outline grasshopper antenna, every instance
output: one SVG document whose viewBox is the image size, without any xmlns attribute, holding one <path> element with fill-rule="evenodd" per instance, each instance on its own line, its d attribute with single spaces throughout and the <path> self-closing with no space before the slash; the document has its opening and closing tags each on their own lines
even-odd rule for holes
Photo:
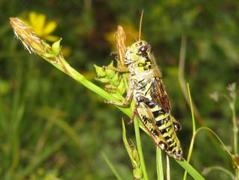
<svg viewBox="0 0 239 180">
<path fill-rule="evenodd" d="M 142 24 L 144 12 L 144 10 L 142 10 L 141 13 L 139 25 L 139 40 L 141 40 Z"/>
</svg>

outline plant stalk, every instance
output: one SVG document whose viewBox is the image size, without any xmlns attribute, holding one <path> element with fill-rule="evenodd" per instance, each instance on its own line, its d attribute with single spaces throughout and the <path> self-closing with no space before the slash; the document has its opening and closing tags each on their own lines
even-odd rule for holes
<svg viewBox="0 0 239 180">
<path fill-rule="evenodd" d="M 194 107 L 192 101 L 190 90 L 189 84 L 187 82 L 187 91 L 190 107 L 191 112 L 192 124 L 192 136 L 191 140 L 188 154 L 187 159 L 188 164 L 190 161 L 190 160 L 192 153 L 195 139 L 196 127 L 194 113 Z M 183 180 L 186 180 L 187 178 L 187 171 L 185 170 L 183 178 Z"/>
<path fill-rule="evenodd" d="M 168 156 L 166 156 L 166 161 L 167 169 L 166 167 L 167 171 L 166 175 L 167 173 L 167 180 L 170 180 L 171 179 L 170 174 L 170 161 Z"/>
<path fill-rule="evenodd" d="M 143 176 L 144 180 L 148 180 L 148 177 L 146 168 L 143 154 L 141 141 L 140 134 L 139 124 L 138 119 L 134 119 L 134 128 L 135 132 L 136 144 L 139 155 L 141 165 L 143 173 Z"/>
<path fill-rule="evenodd" d="M 157 176 L 157 180 L 164 180 L 163 164 L 162 161 L 162 153 L 160 148 L 156 147 L 156 162 Z"/>
</svg>

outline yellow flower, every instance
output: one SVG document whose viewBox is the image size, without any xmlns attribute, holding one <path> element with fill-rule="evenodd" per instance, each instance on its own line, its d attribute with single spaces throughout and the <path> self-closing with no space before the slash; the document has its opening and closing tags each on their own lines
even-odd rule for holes
<svg viewBox="0 0 239 180">
<path fill-rule="evenodd" d="M 39 13 L 34 12 L 30 12 L 28 16 L 28 19 L 23 19 L 25 23 L 26 23 L 32 27 L 36 34 L 36 35 L 42 39 L 52 42 L 54 42 L 58 40 L 59 38 L 58 36 L 52 35 L 50 34 L 56 29 L 57 25 L 56 21 L 50 20 L 52 21 L 46 21 L 46 15 Z"/>
</svg>

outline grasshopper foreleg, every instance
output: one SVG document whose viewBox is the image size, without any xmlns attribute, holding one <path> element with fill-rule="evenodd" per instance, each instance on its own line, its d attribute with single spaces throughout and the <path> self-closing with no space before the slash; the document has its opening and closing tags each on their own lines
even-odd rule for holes
<svg viewBox="0 0 239 180">
<path fill-rule="evenodd" d="M 121 107 L 129 107 L 130 103 L 131 104 L 133 96 L 133 90 L 132 86 L 129 86 L 125 99 L 122 101 L 106 101 L 107 104 L 111 104 Z"/>
</svg>

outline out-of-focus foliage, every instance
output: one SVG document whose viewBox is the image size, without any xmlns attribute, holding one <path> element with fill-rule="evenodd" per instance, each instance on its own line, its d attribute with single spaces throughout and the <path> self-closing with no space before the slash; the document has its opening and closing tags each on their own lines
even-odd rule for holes
<svg viewBox="0 0 239 180">
<path fill-rule="evenodd" d="M 49 179 L 110 179 L 114 178 L 101 155 L 103 151 L 115 165 L 126 180 L 130 175 L 129 160 L 121 139 L 121 120 L 122 114 L 104 103 L 94 95 L 42 61 L 38 61 L 38 57 L 29 55 L 13 37 L 13 33 L 9 26 L 9 17 L 13 16 L 26 17 L 31 12 L 41 13 L 48 20 L 54 20 L 57 24 L 54 35 L 64 37 L 63 46 L 70 47 L 71 55 L 67 60 L 77 69 L 93 79 L 94 64 L 105 65 L 111 62 L 110 54 L 113 50 L 112 45 L 112 32 L 116 30 L 118 24 L 126 24 L 130 31 L 137 32 L 141 9 L 144 9 L 144 15 L 142 32 L 144 39 L 151 43 L 157 61 L 163 73 L 165 83 L 173 105 L 173 115 L 182 122 L 183 130 L 179 135 L 186 155 L 191 134 L 191 128 L 190 111 L 182 94 L 178 83 L 178 64 L 180 44 L 182 34 L 187 38 L 187 44 L 186 65 L 185 70 L 186 79 L 190 84 L 193 99 L 203 119 L 203 123 L 214 129 L 229 147 L 232 143 L 232 135 L 231 112 L 228 102 L 221 97 L 217 103 L 208 96 L 214 91 L 227 95 L 226 87 L 233 82 L 238 83 L 239 67 L 239 1 L 219 1 L 215 0 L 207 1 L 181 1 L 177 0 L 157 1 L 136 0 L 126 1 L 96 1 L 86 0 L 82 1 L 72 0 L 67 1 L 59 0 L 42 1 L 38 0 L 31 1 L 7 0 L 0 0 L 0 7 L 0 105 L 0 179 L 42 178 Z M 207 135 L 201 133 L 196 141 L 196 145 L 193 152 L 192 163 L 200 170 L 213 165 L 220 165 L 233 171 L 231 162 L 220 147 Z M 155 166 L 155 160 L 154 146 L 148 136 L 143 136 L 143 142 L 147 167 L 150 177 L 154 180 Z M 184 172 L 172 161 L 171 173 L 174 180 Z M 224 179 L 229 178 L 222 173 L 211 173 L 207 179 Z M 132 132 L 132 127 L 128 126 L 127 130 Z"/>
</svg>

